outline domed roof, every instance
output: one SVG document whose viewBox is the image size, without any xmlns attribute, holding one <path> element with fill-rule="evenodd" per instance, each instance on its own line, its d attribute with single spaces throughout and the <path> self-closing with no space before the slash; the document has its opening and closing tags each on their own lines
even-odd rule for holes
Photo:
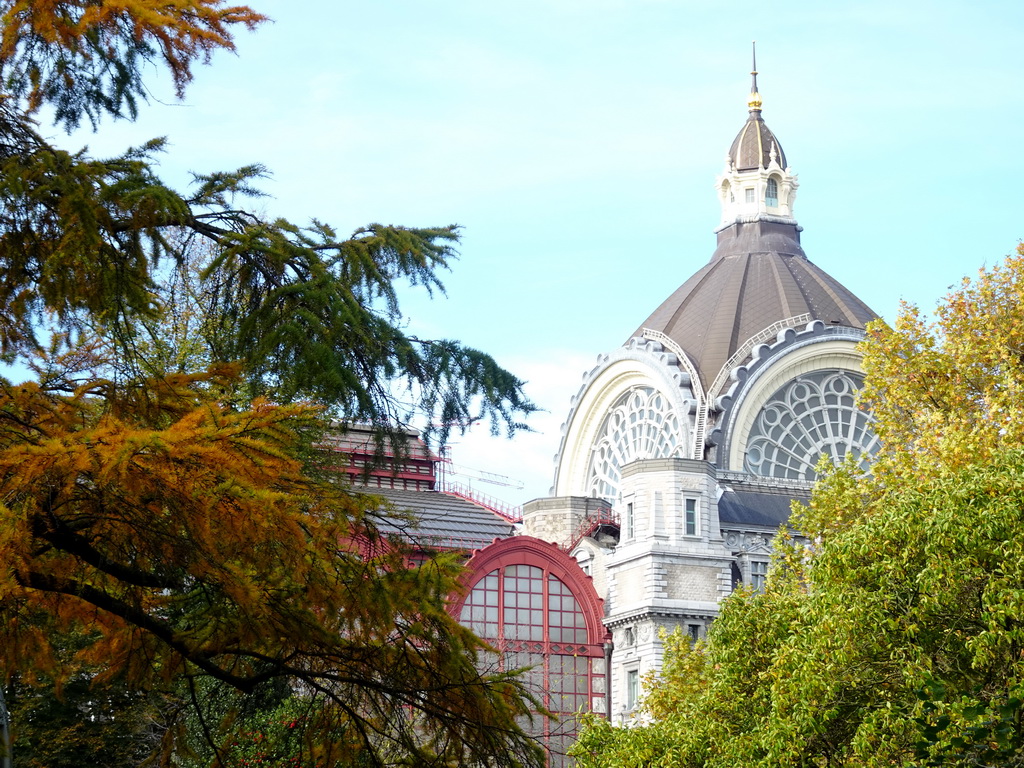
<svg viewBox="0 0 1024 768">
<path fill-rule="evenodd" d="M 835 279 L 808 260 L 799 242 L 799 229 L 795 224 L 759 220 L 735 223 L 719 232 L 718 247 L 708 264 L 690 278 L 644 321 L 633 336 L 639 336 L 644 328 L 660 331 L 675 341 L 696 366 L 705 387 L 709 386 L 726 363 L 745 341 L 775 323 L 805 313 L 825 324 L 863 329 L 867 322 L 878 317 L 874 312 Z"/>
<path fill-rule="evenodd" d="M 760 107 L 751 109 L 750 116 L 734 140 L 729 151 L 729 159 L 734 168 L 739 171 L 753 170 L 768 167 L 771 161 L 772 148 L 774 147 L 776 160 L 781 168 L 785 169 L 787 165 L 784 151 L 773 133 L 767 126 L 761 116 Z"/>
<path fill-rule="evenodd" d="M 783 149 L 774 135 L 761 118 L 762 101 L 757 84 L 757 71 L 755 54 L 752 76 L 751 92 L 748 99 L 749 118 L 732 143 L 728 155 L 729 162 L 735 171 L 745 171 L 761 169 L 767 169 L 771 162 L 773 150 L 779 166 L 784 169 L 788 167 Z"/>
</svg>

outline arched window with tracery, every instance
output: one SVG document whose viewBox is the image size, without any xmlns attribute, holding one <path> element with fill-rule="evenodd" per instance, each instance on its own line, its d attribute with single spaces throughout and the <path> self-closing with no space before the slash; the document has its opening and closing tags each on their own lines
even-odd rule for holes
<svg viewBox="0 0 1024 768">
<path fill-rule="evenodd" d="M 641 459 L 664 458 L 684 455 L 683 430 L 679 417 L 667 396 L 652 386 L 634 387 L 619 397 L 606 414 L 594 442 L 588 474 L 588 495 L 617 502 L 622 467 L 629 462 Z"/>
<path fill-rule="evenodd" d="M 833 370 L 813 372 L 796 377 L 775 392 L 764 405 L 752 425 L 746 445 L 745 469 L 755 475 L 813 482 L 816 478 L 816 465 L 823 454 L 838 462 L 851 453 L 864 469 L 879 446 L 871 415 L 857 406 L 856 393 L 863 385 L 863 375 L 849 371 Z"/>
<path fill-rule="evenodd" d="M 590 580 L 573 559 L 553 545 L 528 537 L 513 537 L 476 552 L 468 564 L 467 593 L 452 607 L 461 622 L 500 651 L 497 657 L 487 661 L 503 669 L 529 668 L 525 682 L 536 697 L 558 718 L 554 722 L 543 717 L 522 723 L 524 729 L 538 737 L 549 750 L 551 768 L 566 768 L 573 763 L 566 753 L 577 734 L 576 716 L 582 711 L 606 712 L 607 680 L 604 645 L 606 632 L 601 621 L 603 609 Z"/>
</svg>

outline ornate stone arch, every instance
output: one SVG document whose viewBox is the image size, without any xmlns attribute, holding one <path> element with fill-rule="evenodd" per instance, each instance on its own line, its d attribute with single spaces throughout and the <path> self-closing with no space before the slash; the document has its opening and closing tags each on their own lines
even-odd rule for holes
<svg viewBox="0 0 1024 768">
<path fill-rule="evenodd" d="M 627 345 L 599 358 L 598 363 L 585 377 L 580 392 L 572 400 L 570 414 L 564 425 L 560 448 L 557 456 L 554 495 L 559 496 L 598 496 L 616 502 L 616 471 L 624 464 L 637 459 L 688 456 L 692 442 L 697 406 L 690 375 L 682 369 L 676 354 L 667 350 L 660 342 L 633 337 Z"/>
<path fill-rule="evenodd" d="M 720 446 L 719 462 L 722 469 L 796 480 L 813 480 L 813 467 L 821 453 L 838 456 L 848 451 L 870 455 L 878 445 L 870 426 L 870 416 L 855 408 L 855 392 L 863 383 L 860 351 L 856 348 L 864 333 L 852 328 L 829 328 L 816 320 L 801 330 L 790 329 L 780 332 L 774 344 L 757 346 L 749 363 L 733 371 L 734 384 L 716 403 L 721 415 L 711 440 Z"/>
</svg>

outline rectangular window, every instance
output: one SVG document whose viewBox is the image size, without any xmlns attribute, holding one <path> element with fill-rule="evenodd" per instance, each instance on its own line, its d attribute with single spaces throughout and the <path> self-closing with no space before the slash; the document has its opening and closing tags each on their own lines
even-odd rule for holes
<svg viewBox="0 0 1024 768">
<path fill-rule="evenodd" d="M 763 592 L 765 588 L 768 571 L 768 563 L 764 561 L 751 561 L 750 565 L 751 583 L 752 588 L 757 592 Z"/>
<path fill-rule="evenodd" d="M 745 203 L 754 203 L 754 188 L 746 188 L 745 191 Z"/>
<path fill-rule="evenodd" d="M 639 673 L 637 669 L 627 670 L 626 677 L 626 710 L 632 710 L 636 708 L 639 698 Z"/>
<path fill-rule="evenodd" d="M 697 499 L 693 498 L 686 498 L 684 504 L 685 504 L 684 521 L 684 531 L 686 536 L 693 536 L 698 535 Z"/>
<path fill-rule="evenodd" d="M 634 518 L 633 503 L 629 502 L 626 506 L 625 535 L 627 540 L 633 539 L 635 534 L 635 523 Z"/>
<path fill-rule="evenodd" d="M 692 643 L 697 642 L 700 638 L 700 633 L 701 625 L 697 624 L 688 624 L 687 628 L 690 639 Z"/>
</svg>

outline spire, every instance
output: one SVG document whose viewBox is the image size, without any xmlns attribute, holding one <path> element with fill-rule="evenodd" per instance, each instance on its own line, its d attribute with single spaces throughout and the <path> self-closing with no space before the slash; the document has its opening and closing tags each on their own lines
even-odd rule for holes
<svg viewBox="0 0 1024 768">
<path fill-rule="evenodd" d="M 757 83 L 756 50 L 756 41 L 752 41 L 752 69 L 751 73 L 752 79 L 751 92 L 748 101 L 748 107 L 751 112 L 761 112 L 762 100 L 758 90 Z"/>
<path fill-rule="evenodd" d="M 720 231 L 736 223 L 763 221 L 797 225 L 793 215 L 793 205 L 798 184 L 797 177 L 789 168 L 783 148 L 762 118 L 762 102 L 757 83 L 756 42 L 752 46 L 751 90 L 748 102 L 749 116 L 729 149 L 724 170 L 715 182 L 723 210 Z"/>
</svg>

